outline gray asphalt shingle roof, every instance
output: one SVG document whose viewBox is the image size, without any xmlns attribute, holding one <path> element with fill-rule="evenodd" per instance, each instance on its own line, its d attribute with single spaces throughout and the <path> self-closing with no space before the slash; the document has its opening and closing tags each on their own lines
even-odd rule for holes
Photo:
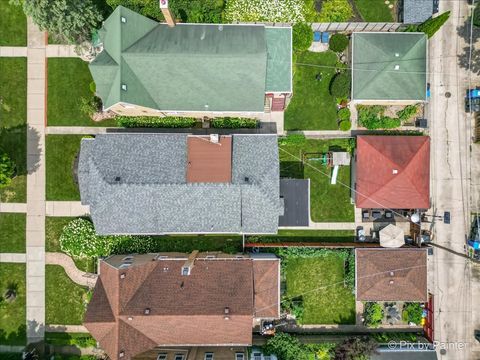
<svg viewBox="0 0 480 360">
<path fill-rule="evenodd" d="M 403 22 L 406 24 L 422 23 L 428 19 L 432 17 L 433 11 L 433 0 L 404 0 L 403 7 Z"/>
<path fill-rule="evenodd" d="M 147 234 L 182 233 L 277 233 L 279 215 L 283 212 L 279 196 L 279 165 L 277 140 L 275 135 L 232 135 L 232 183 L 186 183 L 187 149 L 187 134 L 123 134 L 100 134 L 94 139 L 82 139 L 78 172 L 82 203 L 89 206 L 92 218 L 98 234 Z"/>
</svg>

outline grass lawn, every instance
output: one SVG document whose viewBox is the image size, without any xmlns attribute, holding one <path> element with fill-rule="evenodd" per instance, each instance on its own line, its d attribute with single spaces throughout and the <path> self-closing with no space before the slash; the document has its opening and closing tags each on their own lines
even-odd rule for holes
<svg viewBox="0 0 480 360">
<path fill-rule="evenodd" d="M 396 1 L 389 1 L 395 6 L 390 10 L 384 0 L 354 0 L 356 6 L 360 14 L 365 22 L 394 22 L 393 11 L 396 6 Z"/>
<path fill-rule="evenodd" d="M 0 253 L 25 253 L 26 249 L 26 215 L 19 213 L 0 213 Z"/>
<path fill-rule="evenodd" d="M 17 298 L 12 303 L 6 302 L 4 306 L 0 307 L 0 344 L 13 345 L 24 345 L 26 341 L 26 327 L 25 323 L 26 313 L 26 264 L 0 263 L 0 293 L 3 295 L 6 290 L 9 283 L 17 284 Z"/>
<path fill-rule="evenodd" d="M 85 301 L 87 297 L 87 289 L 72 282 L 61 266 L 55 265 L 46 265 L 46 324 L 73 325 L 77 325 L 82 324 L 85 310 Z"/>
<path fill-rule="evenodd" d="M 310 160 L 305 164 L 302 164 L 301 160 L 304 153 L 323 153 L 331 149 L 347 149 L 349 145 L 349 139 L 334 139 L 328 140 L 305 139 L 302 143 L 279 145 L 280 167 L 281 177 L 298 178 L 310 179 L 310 187 L 311 219 L 315 222 L 347 222 L 354 221 L 354 209 L 350 199 L 350 189 L 342 185 L 343 184 L 350 186 L 350 166 L 345 166 L 340 167 L 336 185 L 330 185 L 330 179 L 331 169 L 321 165 L 320 161 Z M 320 157 L 315 154 L 314 157 Z"/>
<path fill-rule="evenodd" d="M 329 92 L 329 87 L 331 80 L 335 73 L 335 69 L 331 67 L 336 65 L 337 60 L 337 56 L 334 52 L 330 51 L 319 53 L 307 52 L 296 55 L 294 71 L 294 83 L 293 96 L 289 105 L 285 112 L 285 130 L 338 130 L 337 119 L 336 99 Z M 316 80 L 317 74 L 321 74 L 322 78 L 320 81 Z M 329 67 L 319 67 L 315 65 L 327 66 Z"/>
<path fill-rule="evenodd" d="M 289 259 L 285 267 L 286 277 L 286 295 L 291 298 L 302 296 L 304 305 L 303 324 L 355 324 L 355 298 L 351 290 L 343 285 L 344 275 L 344 264 L 342 259 L 334 255 L 323 257 L 301 258 Z"/>
<path fill-rule="evenodd" d="M 0 58 L 0 149 L 9 155 L 16 165 L 16 176 L 8 187 L 0 188 L 0 201 L 5 202 L 26 202 L 26 175 L 27 171 L 26 156 L 26 141 L 27 137 L 26 114 L 27 75 L 26 62 L 26 58 Z M 0 39 L 3 37 L 0 32 Z M 2 16 L 0 12 L 0 21 Z"/>
<path fill-rule="evenodd" d="M 354 230 L 279 230 L 277 235 L 253 236 L 249 237 L 247 241 L 254 242 L 264 242 L 268 243 L 277 242 L 354 242 Z"/>
<path fill-rule="evenodd" d="M 62 252 L 59 241 L 60 236 L 64 227 L 71 221 L 76 217 L 46 217 L 45 221 L 45 225 L 46 231 L 45 230 L 46 244 L 46 252 Z M 96 259 L 92 258 L 87 258 L 83 259 L 73 259 L 77 268 L 83 271 L 88 272 L 96 273 Z"/>
<path fill-rule="evenodd" d="M 27 21 L 21 5 L 17 6 L 9 4 L 9 0 L 0 0 L 0 46 L 27 46 Z"/>
<path fill-rule="evenodd" d="M 48 89 L 47 104 L 48 108 L 47 115 L 48 126 L 115 126 L 115 120 L 108 120 L 100 122 L 95 122 L 87 115 L 80 110 L 81 98 L 91 99 L 93 95 L 90 89 L 90 84 L 93 80 L 88 67 L 88 63 L 76 58 L 48 58 Z"/>
<path fill-rule="evenodd" d="M 80 196 L 78 188 L 74 181 L 73 174 L 73 169 L 75 158 L 79 152 L 82 135 L 48 135 L 46 138 L 46 197 L 47 201 L 75 201 L 80 200 Z"/>
</svg>

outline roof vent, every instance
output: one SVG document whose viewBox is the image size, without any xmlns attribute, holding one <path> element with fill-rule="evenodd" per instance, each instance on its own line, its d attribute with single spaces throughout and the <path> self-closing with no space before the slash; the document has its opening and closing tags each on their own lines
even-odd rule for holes
<svg viewBox="0 0 480 360">
<path fill-rule="evenodd" d="M 392 172 L 393 176 L 394 175 L 398 174 L 398 170 L 397 169 L 393 169 Z"/>
<path fill-rule="evenodd" d="M 249 183 L 250 181 L 249 177 L 244 177 L 244 179 L 245 183 Z"/>
<path fill-rule="evenodd" d="M 122 16 L 121 17 L 121 21 L 122 23 L 126 23 L 127 21 L 126 17 Z"/>
<path fill-rule="evenodd" d="M 210 134 L 210 142 L 215 144 L 219 143 L 219 134 Z"/>
<path fill-rule="evenodd" d="M 186 276 L 190 275 L 190 267 L 186 266 L 185 266 L 183 267 L 182 268 L 182 276 Z"/>
<path fill-rule="evenodd" d="M 115 177 L 114 181 L 115 179 L 115 182 L 120 182 L 121 181 L 121 177 L 120 176 L 116 176 L 118 177 Z"/>
<path fill-rule="evenodd" d="M 399 57 L 401 55 L 399 53 L 395 53 L 395 57 Z"/>
<path fill-rule="evenodd" d="M 120 279 L 124 279 L 126 277 L 126 273 L 121 273 L 120 275 Z"/>
<path fill-rule="evenodd" d="M 131 321 L 133 320 L 133 317 L 128 317 L 128 320 Z"/>
<path fill-rule="evenodd" d="M 395 70 L 399 70 L 400 69 L 400 65 L 396 64 L 394 67 Z"/>
<path fill-rule="evenodd" d="M 126 84 L 122 84 L 121 87 L 121 88 L 123 91 L 127 91 L 127 85 Z"/>
<path fill-rule="evenodd" d="M 226 320 L 230 320 L 230 315 L 229 317 L 230 311 L 229 307 L 225 307 L 224 310 L 224 319 Z"/>
<path fill-rule="evenodd" d="M 163 270 L 165 272 L 166 272 L 170 269 L 168 267 L 164 267 Z"/>
<path fill-rule="evenodd" d="M 122 358 L 125 356 L 125 353 L 122 349 L 119 353 L 119 357 Z"/>
<path fill-rule="evenodd" d="M 391 285 L 395 282 L 392 280 L 390 280 L 389 283 Z"/>
<path fill-rule="evenodd" d="M 392 277 L 394 276 L 394 272 L 392 270 L 390 273 L 391 278 Z"/>
<path fill-rule="evenodd" d="M 223 25 L 221 24 L 218 26 L 218 30 L 221 31 L 223 30 Z"/>
<path fill-rule="evenodd" d="M 144 310 L 144 314 L 147 315 L 149 315 L 151 311 L 151 309 L 149 308 L 145 308 Z"/>
</svg>

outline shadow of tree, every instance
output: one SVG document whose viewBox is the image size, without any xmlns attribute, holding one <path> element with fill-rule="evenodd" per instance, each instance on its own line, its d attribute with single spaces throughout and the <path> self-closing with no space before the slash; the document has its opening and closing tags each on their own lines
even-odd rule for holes
<svg viewBox="0 0 480 360">
<path fill-rule="evenodd" d="M 476 49 L 475 46 L 476 42 L 480 39 L 480 29 L 474 26 L 472 30 L 472 43 L 474 44 L 471 57 L 472 61 L 471 66 L 471 70 L 475 75 L 480 75 L 480 49 Z M 468 17 L 462 26 L 457 27 L 457 32 L 458 36 L 465 40 L 466 44 L 470 44 L 470 17 Z M 462 49 L 462 53 L 458 55 L 458 63 L 461 68 L 469 70 L 470 50 L 470 46 L 468 45 Z"/>
<path fill-rule="evenodd" d="M 26 325 L 22 324 L 15 330 L 7 333 L 4 329 L 0 329 L 0 344 L 5 345 L 25 345 L 26 341 Z"/>
<path fill-rule="evenodd" d="M 25 175 L 34 172 L 38 169 L 40 158 L 40 149 L 39 145 L 40 137 L 38 131 L 33 128 L 29 127 L 25 124 L 14 126 L 15 127 L 0 128 L 0 149 L 6 152 L 16 165 L 16 175 Z M 29 138 L 32 145 L 29 149 L 27 144 Z"/>
</svg>

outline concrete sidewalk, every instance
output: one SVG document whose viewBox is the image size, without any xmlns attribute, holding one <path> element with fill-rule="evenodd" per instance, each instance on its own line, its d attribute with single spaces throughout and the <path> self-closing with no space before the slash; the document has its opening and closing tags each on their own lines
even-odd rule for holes
<svg viewBox="0 0 480 360">
<path fill-rule="evenodd" d="M 7 46 L 0 46 L 0 57 L 26 57 L 27 55 L 27 47 Z"/>
<path fill-rule="evenodd" d="M 47 45 L 46 48 L 46 55 L 48 58 L 53 57 L 79 57 L 77 53 L 75 51 L 75 45 Z"/>
<path fill-rule="evenodd" d="M 77 217 L 87 215 L 90 213 L 89 206 L 82 205 L 80 201 L 46 201 L 46 216 L 59 217 Z"/>
<path fill-rule="evenodd" d="M 357 225 L 353 222 L 324 222 L 320 223 L 310 222 L 309 226 L 286 226 L 288 227 L 282 226 L 278 228 L 281 230 L 355 230 Z"/>
<path fill-rule="evenodd" d="M 0 263 L 25 263 L 26 261 L 26 254 L 22 253 L 0 253 Z"/>
<path fill-rule="evenodd" d="M 58 126 L 48 126 L 46 129 L 46 134 L 49 135 L 93 135 L 106 133 L 109 128 L 105 127 L 84 127 L 68 126 L 64 127 Z M 118 129 L 117 127 L 113 129 Z"/>
<path fill-rule="evenodd" d="M 27 135 L 27 210 L 26 233 L 26 258 L 27 278 L 26 311 L 27 339 L 28 343 L 36 342 L 44 338 L 45 314 L 45 135 L 44 130 L 46 107 L 46 80 L 45 33 L 37 28 L 29 17 L 28 22 L 27 79 L 27 122 L 28 126 Z"/>
<path fill-rule="evenodd" d="M 27 211 L 27 204 L 25 203 L 0 203 L 0 213 L 26 213 Z"/>
</svg>

